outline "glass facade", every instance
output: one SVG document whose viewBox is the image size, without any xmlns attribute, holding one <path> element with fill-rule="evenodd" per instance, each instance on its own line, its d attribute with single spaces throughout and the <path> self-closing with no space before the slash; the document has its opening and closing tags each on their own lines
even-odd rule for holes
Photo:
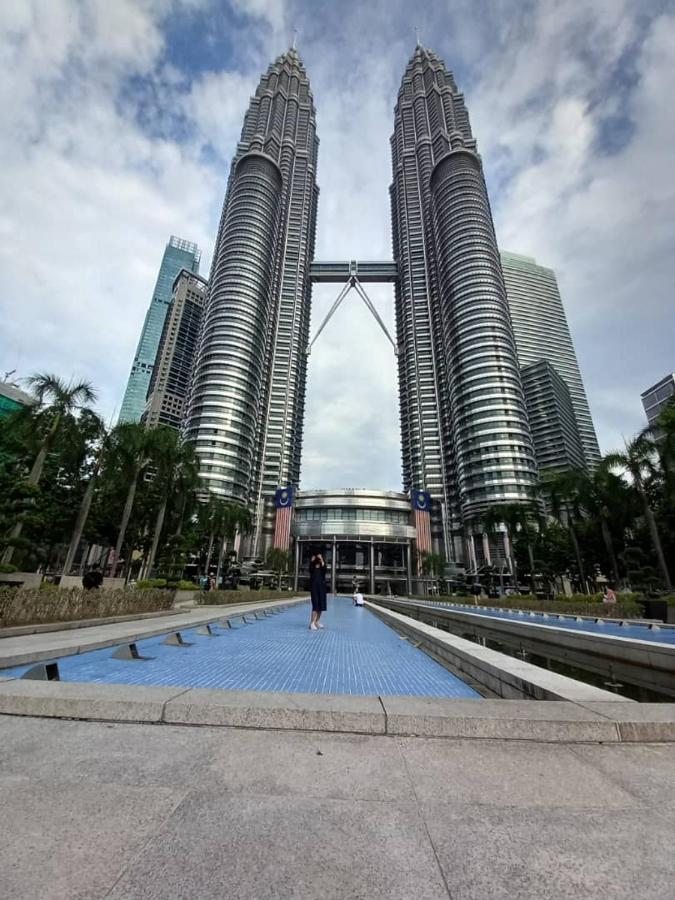
<svg viewBox="0 0 675 900">
<path fill-rule="evenodd" d="M 299 484 L 311 298 L 309 267 L 314 251 L 318 190 L 316 179 L 318 145 L 313 100 L 307 74 L 296 49 L 290 49 L 275 60 L 262 77 L 246 113 L 240 140 L 233 160 L 215 248 L 198 355 L 194 370 L 186 433 L 195 446 L 200 463 L 200 479 L 204 491 L 244 503 L 254 510 L 255 526 L 250 542 L 251 555 L 263 555 L 271 542 L 274 522 L 273 496 L 278 485 Z"/>
<path fill-rule="evenodd" d="M 144 411 L 155 361 L 159 347 L 168 307 L 171 302 L 173 285 L 178 274 L 182 268 L 198 274 L 201 252 L 195 244 L 172 235 L 166 246 L 149 308 L 147 312 L 124 395 L 118 421 L 123 422 L 139 422 Z"/>
<path fill-rule="evenodd" d="M 515 345 L 486 186 L 464 99 L 443 61 L 431 51 L 418 45 L 406 69 L 398 96 L 391 142 L 393 175 L 391 189 L 393 252 L 399 269 L 396 303 L 404 489 L 424 487 L 432 496 L 432 536 L 436 549 L 444 549 L 449 559 L 461 561 L 485 510 L 495 503 L 528 502 L 537 477 L 535 461 Z"/>
<path fill-rule="evenodd" d="M 587 466 L 592 470 L 600 461 L 600 451 L 583 382 L 555 274 L 552 270 L 539 265 L 534 258 L 510 253 L 501 253 L 501 259 L 519 361 L 521 369 L 545 359 L 554 367 L 567 386 L 571 399 Z"/>
</svg>

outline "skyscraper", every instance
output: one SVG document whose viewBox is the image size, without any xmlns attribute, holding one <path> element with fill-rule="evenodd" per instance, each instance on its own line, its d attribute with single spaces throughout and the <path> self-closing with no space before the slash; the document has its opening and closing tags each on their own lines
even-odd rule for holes
<svg viewBox="0 0 675 900">
<path fill-rule="evenodd" d="M 165 249 L 150 305 L 147 312 L 127 384 L 119 416 L 119 422 L 139 422 L 145 407 L 148 390 L 167 310 L 171 300 L 173 283 L 180 270 L 184 268 L 194 273 L 198 273 L 201 253 L 197 245 L 172 235 Z"/>
<path fill-rule="evenodd" d="M 174 281 L 171 302 L 167 311 L 160 342 L 151 377 L 147 400 L 141 420 L 150 428 L 161 424 L 180 429 L 183 420 L 185 403 L 188 397 L 193 362 L 196 352 L 206 294 L 207 280 L 183 268 Z"/>
<path fill-rule="evenodd" d="M 295 48 L 278 57 L 263 76 L 246 113 L 241 138 L 232 162 L 214 254 L 199 352 L 196 363 L 186 433 L 195 445 L 204 490 L 252 505 L 257 526 L 252 543 L 252 552 L 262 552 L 272 537 L 274 488 L 299 482 L 310 311 L 309 263 L 313 258 L 318 194 L 316 171 L 318 145 L 313 101 L 307 74 Z"/>
<path fill-rule="evenodd" d="M 547 360 L 540 360 L 521 369 L 523 385 L 537 464 L 540 476 L 547 472 L 586 468 L 586 461 L 580 435 L 569 390 L 564 380 Z"/>
<path fill-rule="evenodd" d="M 654 426 L 659 415 L 668 404 L 672 402 L 675 397 L 675 373 L 668 373 L 664 378 L 641 394 L 642 404 L 650 426 Z"/>
<path fill-rule="evenodd" d="M 600 451 L 575 351 L 554 272 L 537 264 L 533 258 L 504 252 L 501 258 L 509 305 L 520 365 L 524 367 L 543 359 L 548 360 L 567 384 L 577 420 L 587 466 L 592 469 L 600 461 Z"/>
<path fill-rule="evenodd" d="M 480 515 L 493 503 L 528 502 L 537 475 L 517 357 L 487 191 L 464 100 L 445 64 L 432 52 L 418 45 L 406 68 L 396 104 L 392 146 L 393 180 L 391 191 L 393 246 L 399 274 L 396 296 L 404 488 L 426 488 L 442 511 L 446 526 L 441 529 L 441 516 L 435 513 L 434 541 L 445 538 L 445 549 L 454 560 L 463 558 L 465 544 L 469 563 L 475 563 L 474 536 L 481 532 Z"/>
</svg>

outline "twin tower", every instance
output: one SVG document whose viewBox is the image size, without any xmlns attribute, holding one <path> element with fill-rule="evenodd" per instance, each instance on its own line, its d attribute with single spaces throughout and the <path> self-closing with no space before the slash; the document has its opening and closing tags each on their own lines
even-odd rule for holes
<svg viewBox="0 0 675 900">
<path fill-rule="evenodd" d="M 423 489 L 432 496 L 432 542 L 451 559 L 462 562 L 467 535 L 481 532 L 481 515 L 493 504 L 527 502 L 538 479 L 498 250 L 484 176 L 463 97 L 442 60 L 419 44 L 405 70 L 395 110 L 392 155 L 391 209 L 395 282 L 397 343 L 404 490 Z M 252 552 L 262 556 L 272 537 L 275 488 L 299 483 L 300 474 L 315 235 L 319 191 L 316 181 L 318 143 L 314 105 L 307 74 L 296 50 L 291 48 L 270 66 L 251 101 L 233 160 L 217 237 L 186 428 L 198 454 L 204 490 L 251 506 L 257 521 Z"/>
</svg>

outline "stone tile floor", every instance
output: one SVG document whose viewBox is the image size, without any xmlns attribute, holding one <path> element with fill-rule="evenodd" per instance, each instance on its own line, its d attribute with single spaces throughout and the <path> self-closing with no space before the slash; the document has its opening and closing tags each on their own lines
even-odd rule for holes
<svg viewBox="0 0 675 900">
<path fill-rule="evenodd" d="M 458 900 L 592 898 L 672 900 L 675 877 L 675 750 L 671 745 L 611 746 L 466 741 L 63 721 L 0 716 L 0 794 L 3 812 L 3 840 L 0 844 L 0 880 L 2 900 L 130 898 L 215 898 L 320 900 L 422 900 L 440 898 Z"/>
<path fill-rule="evenodd" d="M 365 608 L 352 607 L 351 599 L 331 597 L 323 620 L 326 628 L 317 632 L 308 631 L 310 603 L 292 606 L 288 610 L 231 630 L 214 628 L 218 637 L 198 635 L 194 630 L 182 632 L 190 647 L 165 646 L 161 636 L 138 642 L 139 653 L 151 658 L 147 661 L 115 660 L 110 648 L 64 658 L 59 663 L 61 680 L 112 684 L 176 686 L 238 690 L 369 695 L 394 695 L 480 698 L 477 692 L 400 636 Z M 24 666 L 2 672 L 18 676 L 29 667 Z"/>
</svg>

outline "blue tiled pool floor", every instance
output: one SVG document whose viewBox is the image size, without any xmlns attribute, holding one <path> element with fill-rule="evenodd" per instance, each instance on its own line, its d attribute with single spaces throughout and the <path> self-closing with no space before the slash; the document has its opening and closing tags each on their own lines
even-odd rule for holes
<svg viewBox="0 0 675 900">
<path fill-rule="evenodd" d="M 218 637 L 199 636 L 194 630 L 182 632 L 184 639 L 194 644 L 188 647 L 166 646 L 161 637 L 138 642 L 140 654 L 154 658 L 146 661 L 112 659 L 113 647 L 58 660 L 61 680 L 113 684 L 178 686 L 245 690 L 367 695 L 405 695 L 479 698 L 479 694 L 396 633 L 366 609 L 353 607 L 350 598 L 329 598 L 329 608 L 322 618 L 325 628 L 316 632 L 308 631 L 309 603 L 296 605 L 281 613 L 233 630 L 214 628 Z"/>
</svg>

